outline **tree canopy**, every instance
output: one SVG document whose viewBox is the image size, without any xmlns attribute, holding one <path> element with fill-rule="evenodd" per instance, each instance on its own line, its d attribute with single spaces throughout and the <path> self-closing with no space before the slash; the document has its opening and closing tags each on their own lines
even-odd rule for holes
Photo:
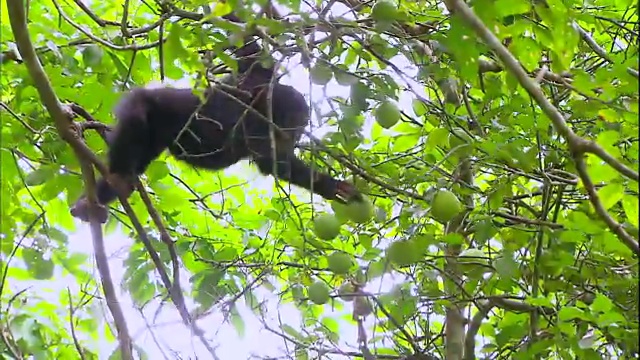
<svg viewBox="0 0 640 360">
<path fill-rule="evenodd" d="M 636 1 L 502 0 L 401 1 L 397 0 L 241 1 L 37 1 L 3 0 L 0 53 L 2 137 L 0 144 L 0 357 L 7 359 L 261 358 L 266 359 L 631 359 L 640 355 L 638 327 L 638 99 L 638 5 Z M 149 84 L 193 87 L 197 92 L 237 67 L 232 50 L 252 34 L 275 61 L 282 80 L 305 94 L 312 108 L 312 122 L 296 151 L 316 168 L 353 183 L 367 196 L 369 208 L 345 207 L 258 173 L 248 161 L 219 172 L 198 171 L 164 154 L 150 165 L 129 201 L 112 203 L 107 224 L 84 224 L 70 216 L 69 207 L 86 190 L 93 194 L 96 176 L 106 175 L 104 128 L 114 123 L 112 110 L 124 91 Z M 242 22 L 225 19 L 232 11 Z"/>
</svg>

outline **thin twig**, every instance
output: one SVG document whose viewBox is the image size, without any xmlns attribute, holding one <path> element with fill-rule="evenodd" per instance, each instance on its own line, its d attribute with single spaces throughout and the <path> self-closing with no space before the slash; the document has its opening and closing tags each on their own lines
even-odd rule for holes
<svg viewBox="0 0 640 360">
<path fill-rule="evenodd" d="M 140 45 L 135 44 L 131 45 L 119 46 L 105 40 L 94 35 L 83 27 L 71 19 L 62 9 L 56 0 L 52 0 L 52 1 L 58 12 L 61 17 L 73 27 L 80 32 L 94 41 L 114 50 L 144 50 L 154 48 L 159 45 L 160 41 L 155 41 L 151 43 Z"/>
<path fill-rule="evenodd" d="M 67 287 L 67 291 L 69 304 L 69 324 L 74 345 L 81 359 L 85 360 L 85 355 L 81 345 L 77 337 L 74 322 L 74 314 L 75 310 L 73 304 L 73 299 L 71 293 L 70 287 Z"/>
</svg>

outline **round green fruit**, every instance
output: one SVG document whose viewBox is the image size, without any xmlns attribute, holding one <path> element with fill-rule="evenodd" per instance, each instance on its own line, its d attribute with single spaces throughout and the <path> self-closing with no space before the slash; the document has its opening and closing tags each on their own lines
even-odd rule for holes
<svg viewBox="0 0 640 360">
<path fill-rule="evenodd" d="M 382 102 L 375 110 L 374 115 L 377 123 L 382 127 L 388 129 L 392 127 L 397 124 L 401 117 L 401 113 L 398 107 L 394 103 L 389 101 Z"/>
<path fill-rule="evenodd" d="M 346 223 L 349 219 L 348 212 L 349 214 L 349 209 L 347 205 L 339 202 L 337 201 L 332 201 L 331 203 L 331 207 L 333 211 L 335 216 L 338 220 L 342 224 Z"/>
<path fill-rule="evenodd" d="M 386 250 L 386 255 L 390 262 L 400 266 L 409 265 L 414 263 L 418 261 L 417 250 L 414 243 L 410 241 L 402 240 L 392 243 Z"/>
<path fill-rule="evenodd" d="M 365 223 L 369 221 L 373 217 L 374 213 L 374 207 L 370 200 L 365 196 L 362 201 L 353 201 L 347 205 L 348 212 L 347 214 L 350 220 L 356 223 Z"/>
<path fill-rule="evenodd" d="M 444 223 L 448 222 L 460 213 L 463 209 L 462 205 L 456 196 L 456 195 L 449 191 L 445 190 L 440 190 L 434 195 L 433 200 L 431 206 L 431 216 L 438 221 Z"/>
<path fill-rule="evenodd" d="M 347 254 L 340 252 L 335 252 L 327 258 L 328 262 L 328 266 L 330 270 L 336 274 L 344 274 L 348 273 L 352 265 L 352 261 L 351 257 Z"/>
<path fill-rule="evenodd" d="M 331 80 L 333 76 L 333 72 L 329 66 L 323 62 L 318 62 L 314 67 L 310 68 L 310 76 L 311 80 L 314 84 L 321 85 L 325 85 Z"/>
<path fill-rule="evenodd" d="M 396 19 L 398 12 L 398 8 L 395 2 L 390 0 L 378 0 L 372 8 L 371 13 L 372 18 L 377 21 L 392 21 Z"/>
<path fill-rule="evenodd" d="M 314 303 L 320 305 L 327 303 L 329 301 L 330 295 L 329 289 L 325 283 L 318 281 L 309 286 L 308 291 L 308 295 L 310 300 Z"/>
<path fill-rule="evenodd" d="M 336 238 L 339 234 L 341 229 L 341 225 L 337 218 L 331 214 L 324 213 L 315 216 L 313 223 L 314 227 L 314 232 L 320 239 L 325 240 L 330 240 Z"/>
<path fill-rule="evenodd" d="M 348 302 L 352 301 L 355 297 L 355 288 L 352 284 L 348 282 L 340 287 L 338 290 L 338 294 L 341 299 Z"/>
</svg>

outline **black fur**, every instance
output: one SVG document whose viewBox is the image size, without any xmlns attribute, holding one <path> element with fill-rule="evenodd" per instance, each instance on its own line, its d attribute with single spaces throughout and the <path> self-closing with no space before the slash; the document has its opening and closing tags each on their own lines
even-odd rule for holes
<svg viewBox="0 0 640 360">
<path fill-rule="evenodd" d="M 115 109 L 117 123 L 108 137 L 109 182 L 105 178 L 98 180 L 97 193 L 99 203 L 105 206 L 117 198 L 116 187 L 128 197 L 132 189 L 132 178 L 145 172 L 148 165 L 166 149 L 176 158 L 199 168 L 217 170 L 225 168 L 243 159 L 251 159 L 263 174 L 275 175 L 280 179 L 313 191 L 327 199 L 345 202 L 362 200 L 362 196 L 352 185 L 311 169 L 294 155 L 294 148 L 309 120 L 309 108 L 302 94 L 292 87 L 272 81 L 273 69 L 265 69 L 252 58 L 240 62 L 241 79 L 232 90 L 225 86 L 214 86 L 206 91 L 204 104 L 190 89 L 162 88 L 151 89 L 136 88 L 125 95 Z M 88 202 L 83 195 L 71 210 L 72 215 L 85 221 L 89 221 Z M 98 221 L 105 222 L 107 218 L 106 208 L 102 208 Z M 126 190 L 113 182 L 124 181 L 128 184 Z M 276 146 L 272 147 L 271 127 Z M 269 118 L 273 119 L 274 127 L 270 125 Z M 272 107 L 268 107 L 270 97 Z"/>
</svg>

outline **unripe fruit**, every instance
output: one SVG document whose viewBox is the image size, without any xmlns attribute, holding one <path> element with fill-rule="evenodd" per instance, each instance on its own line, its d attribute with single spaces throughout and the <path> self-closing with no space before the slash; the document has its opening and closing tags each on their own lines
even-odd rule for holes
<svg viewBox="0 0 640 360">
<path fill-rule="evenodd" d="M 372 18 L 377 21 L 382 21 L 386 22 L 395 20 L 397 16 L 398 10 L 397 6 L 395 2 L 390 0 L 378 0 L 372 8 L 371 13 Z"/>
<path fill-rule="evenodd" d="M 352 260 L 349 255 L 341 252 L 335 252 L 327 258 L 328 264 L 329 269 L 336 274 L 344 274 L 348 273 L 350 268 L 352 264 Z"/>
<path fill-rule="evenodd" d="M 346 204 L 341 203 L 337 201 L 332 201 L 331 203 L 331 207 L 333 211 L 335 216 L 338 220 L 342 224 L 346 223 L 349 219 L 348 212 L 349 214 L 349 209 Z"/>
<path fill-rule="evenodd" d="M 398 107 L 392 102 L 388 101 L 384 101 L 375 109 L 374 114 L 375 119 L 378 124 L 382 127 L 388 129 L 392 127 L 397 124 L 401 117 L 401 113 Z"/>
<path fill-rule="evenodd" d="M 445 223 L 451 220 L 463 210 L 462 205 L 456 196 L 452 192 L 445 190 L 441 190 L 436 193 L 433 198 L 431 205 L 431 216 L 435 219 L 440 222 Z"/>
<path fill-rule="evenodd" d="M 331 240 L 335 238 L 339 235 L 341 227 L 340 223 L 336 217 L 331 214 L 326 213 L 316 215 L 313 221 L 314 228 L 314 232 L 320 239 L 325 240 Z"/>
<path fill-rule="evenodd" d="M 369 221 L 373 217 L 374 213 L 374 209 L 373 205 L 370 200 L 364 196 L 363 201 L 354 201 L 348 204 L 347 207 L 348 211 L 347 215 L 353 222 L 358 223 L 364 223 Z"/>
<path fill-rule="evenodd" d="M 394 242 L 387 248 L 386 253 L 387 258 L 393 263 L 400 266 L 409 265 L 414 263 L 418 261 L 418 253 L 416 249 L 415 244 L 410 241 L 402 240 Z"/>
<path fill-rule="evenodd" d="M 349 302 L 353 300 L 355 297 L 354 292 L 355 294 L 355 288 L 351 283 L 347 283 L 343 285 L 338 289 L 338 294 L 342 300 Z"/>
<path fill-rule="evenodd" d="M 330 297 L 329 290 L 325 283 L 318 281 L 309 286 L 308 291 L 309 299 L 314 303 L 320 305 L 327 303 Z"/>
</svg>

